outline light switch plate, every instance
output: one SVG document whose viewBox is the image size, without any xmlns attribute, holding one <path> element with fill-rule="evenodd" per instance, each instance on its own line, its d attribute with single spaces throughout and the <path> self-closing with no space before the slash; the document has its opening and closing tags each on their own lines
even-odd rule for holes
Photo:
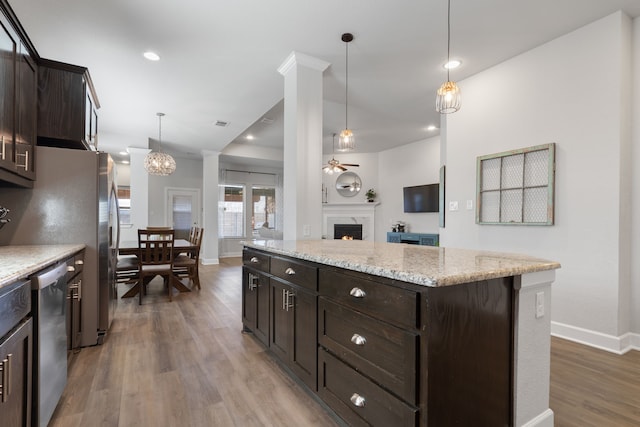
<svg viewBox="0 0 640 427">
<path fill-rule="evenodd" d="M 467 200 L 466 203 L 466 209 L 468 210 L 472 210 L 473 208 L 473 201 L 471 200 Z"/>
<path fill-rule="evenodd" d="M 450 211 L 457 211 L 458 209 L 458 201 L 450 201 L 449 206 Z"/>
</svg>

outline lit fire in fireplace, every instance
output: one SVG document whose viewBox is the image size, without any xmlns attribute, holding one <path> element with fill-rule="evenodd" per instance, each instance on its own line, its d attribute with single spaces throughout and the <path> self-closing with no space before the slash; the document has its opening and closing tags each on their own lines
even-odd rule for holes
<svg viewBox="0 0 640 427">
<path fill-rule="evenodd" d="M 341 239 L 344 240 L 352 240 L 354 239 L 353 236 L 344 235 Z"/>
</svg>

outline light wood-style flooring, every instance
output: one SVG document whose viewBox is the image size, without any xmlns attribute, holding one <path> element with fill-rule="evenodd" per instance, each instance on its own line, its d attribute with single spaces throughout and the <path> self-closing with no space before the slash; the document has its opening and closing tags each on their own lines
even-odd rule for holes
<svg viewBox="0 0 640 427">
<path fill-rule="evenodd" d="M 176 295 L 173 302 L 169 303 L 160 280 L 150 283 L 150 294 L 139 307 L 137 298 L 120 300 L 112 329 L 104 345 L 83 349 L 72 358 L 68 383 L 50 427 L 85 426 L 155 427 L 172 426 L 337 426 L 335 422 L 321 406 L 282 371 L 276 362 L 251 335 L 241 333 L 241 259 L 222 259 L 220 265 L 200 267 L 202 290 Z M 618 356 L 555 338 L 552 342 L 551 408 L 555 411 L 556 426 L 640 426 L 640 351 Z"/>
</svg>

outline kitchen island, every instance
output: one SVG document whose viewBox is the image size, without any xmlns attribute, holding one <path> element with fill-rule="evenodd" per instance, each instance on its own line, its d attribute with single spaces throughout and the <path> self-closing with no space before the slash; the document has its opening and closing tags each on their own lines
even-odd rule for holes
<svg viewBox="0 0 640 427">
<path fill-rule="evenodd" d="M 450 248 L 363 241 L 322 240 L 318 241 L 256 241 L 244 242 L 243 261 L 243 327 L 263 343 L 292 375 L 319 397 L 329 408 L 350 425 L 396 425 L 553 426 L 553 413 L 549 408 L 550 286 L 560 265 L 556 262 L 521 255 Z"/>
</svg>

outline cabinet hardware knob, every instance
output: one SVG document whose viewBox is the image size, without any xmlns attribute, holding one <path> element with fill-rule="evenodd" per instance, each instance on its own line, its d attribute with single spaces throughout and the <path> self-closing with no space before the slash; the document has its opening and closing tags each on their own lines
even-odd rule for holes
<svg viewBox="0 0 640 427">
<path fill-rule="evenodd" d="M 77 265 L 83 265 L 84 263 L 84 261 L 82 260 L 76 260 L 75 263 Z"/>
<path fill-rule="evenodd" d="M 363 290 L 357 287 L 353 287 L 350 292 L 350 296 L 352 296 L 356 298 L 363 298 L 366 296 L 366 292 Z"/>
<path fill-rule="evenodd" d="M 351 342 L 359 346 L 364 346 L 366 343 L 366 338 L 356 333 L 351 337 Z"/>
<path fill-rule="evenodd" d="M 259 259 L 256 257 L 252 257 L 250 260 L 251 263 L 259 263 Z"/>
<path fill-rule="evenodd" d="M 296 274 L 295 270 L 294 270 L 290 267 L 289 267 L 285 270 L 285 274 L 290 275 L 294 275 Z"/>
<path fill-rule="evenodd" d="M 67 266 L 67 272 L 75 272 L 75 267 L 73 266 Z"/>
<path fill-rule="evenodd" d="M 353 394 L 350 399 L 351 402 L 357 407 L 364 407 L 366 402 L 366 399 L 362 396 L 361 396 L 357 393 L 353 393 Z"/>
</svg>

